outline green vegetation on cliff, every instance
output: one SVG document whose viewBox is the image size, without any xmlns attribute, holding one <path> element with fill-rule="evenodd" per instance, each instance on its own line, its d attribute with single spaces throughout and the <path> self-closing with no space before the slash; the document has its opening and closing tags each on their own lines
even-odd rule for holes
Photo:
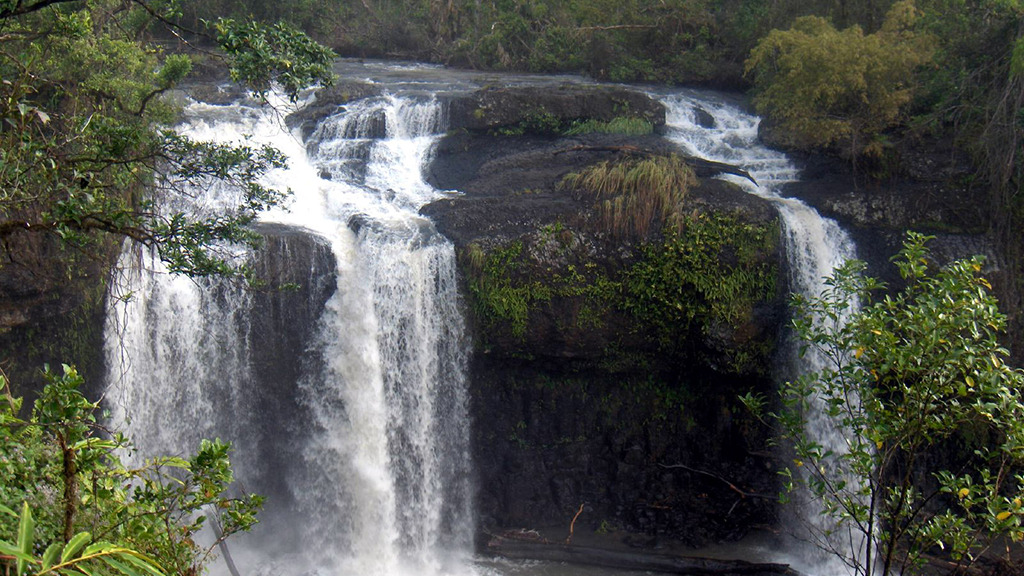
<svg viewBox="0 0 1024 576">
<path fill-rule="evenodd" d="M 750 320 L 755 306 L 776 297 L 778 269 L 770 260 L 778 240 L 778 227 L 753 224 L 722 214 L 697 214 L 683 218 L 679 231 L 670 230 L 662 242 L 644 245 L 642 259 L 624 273 L 622 287 L 622 307 L 633 315 L 639 324 L 653 332 L 661 346 L 670 350 L 684 346 L 694 332 L 703 336 L 722 328 L 736 329 Z"/>
<path fill-rule="evenodd" d="M 606 330 L 612 339 L 628 337 L 664 355 L 681 358 L 710 345 L 708 341 L 747 331 L 755 308 L 776 298 L 778 269 L 774 261 L 779 231 L 776 225 L 750 223 L 737 216 L 699 213 L 679 217 L 679 229 L 667 229 L 664 238 L 641 243 L 636 262 L 617 270 L 584 255 L 579 234 L 557 224 L 539 232 L 528 244 L 518 240 L 486 251 L 472 243 L 460 255 L 468 281 L 470 302 L 485 341 L 508 336 L 522 342 L 537 337 L 536 326 L 543 316 L 554 317 L 562 339 L 570 341 L 584 333 Z M 740 373 L 764 371 L 771 345 L 739 336 L 728 344 L 729 369 Z M 629 333 L 615 334 L 613 315 L 629 317 Z M 619 355 L 614 349 L 608 349 L 609 358 Z"/>
<path fill-rule="evenodd" d="M 618 237 L 645 238 L 653 231 L 666 226 L 678 230 L 683 226 L 680 214 L 683 202 L 689 189 L 697 183 L 692 169 L 678 155 L 640 158 L 628 158 L 614 162 L 603 162 L 567 176 L 560 185 L 574 191 L 578 196 L 593 198 L 603 229 Z"/>
</svg>

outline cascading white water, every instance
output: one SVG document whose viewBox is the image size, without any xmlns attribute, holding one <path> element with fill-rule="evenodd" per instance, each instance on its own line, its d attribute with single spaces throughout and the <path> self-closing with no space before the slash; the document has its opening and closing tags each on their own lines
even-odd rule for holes
<svg viewBox="0 0 1024 576">
<path fill-rule="evenodd" d="M 473 573 L 466 560 L 472 532 L 463 327 L 457 304 L 453 247 L 416 213 L 421 205 L 444 195 L 424 182 L 419 172 L 443 126 L 439 105 L 431 99 L 387 95 L 359 102 L 322 123 L 306 147 L 283 128 L 279 113 L 239 105 L 222 107 L 194 104 L 182 132 L 196 140 L 241 141 L 245 135 L 283 150 L 290 158 L 290 168 L 270 175 L 268 184 L 289 187 L 296 193 L 290 211 L 275 210 L 260 219 L 308 230 L 333 255 L 336 289 L 322 307 L 294 389 L 253 390 L 263 375 L 254 370 L 254 332 L 252 315 L 258 313 L 248 293 L 218 281 L 195 282 L 166 275 L 152 259 L 128 248 L 121 263 L 131 270 L 113 292 L 134 295 L 128 301 L 113 299 L 108 322 L 108 355 L 112 373 L 106 395 L 115 420 L 136 440 L 142 454 L 188 453 L 196 448 L 199 438 L 219 436 L 236 442 L 236 468 L 243 484 L 262 473 L 285 493 L 272 494 L 264 534 L 232 551 L 249 572 L 299 574 L 421 575 Z M 288 418 L 299 420 L 267 429 L 274 417 L 258 399 L 293 392 Z M 257 460 L 272 440 L 279 469 L 267 470 Z M 274 509 L 274 498 L 286 503 Z"/>
<path fill-rule="evenodd" d="M 667 136 L 693 156 L 737 165 L 747 170 L 758 184 L 733 176 L 726 176 L 748 192 L 769 200 L 777 206 L 783 227 L 792 289 L 808 297 L 820 295 L 825 287 L 823 280 L 837 267 L 856 256 L 854 244 L 847 233 L 832 220 L 825 218 L 798 199 L 780 197 L 779 186 L 798 179 L 798 172 L 785 155 L 761 145 L 757 139 L 759 118 L 743 112 L 739 106 L 705 94 L 678 93 L 660 97 L 667 107 Z M 795 535 L 798 539 L 785 554 L 785 560 L 791 562 L 804 573 L 816 576 L 846 576 L 851 570 L 836 555 L 828 553 L 813 543 L 836 529 L 824 515 L 820 502 L 805 501 L 800 503 L 799 522 L 807 527 L 808 533 Z M 846 450 L 845 434 L 824 413 L 823 404 L 816 404 L 807 415 L 806 433 L 835 454 Z M 810 349 L 798 362 L 796 369 L 802 372 L 814 372 L 823 368 L 825 359 Z M 851 557 L 860 556 L 862 545 L 858 536 L 847 534 L 842 544 L 830 543 L 826 546 L 847 546 Z M 701 126 L 698 120 L 698 110 L 702 110 L 715 120 L 713 126 Z"/>
</svg>

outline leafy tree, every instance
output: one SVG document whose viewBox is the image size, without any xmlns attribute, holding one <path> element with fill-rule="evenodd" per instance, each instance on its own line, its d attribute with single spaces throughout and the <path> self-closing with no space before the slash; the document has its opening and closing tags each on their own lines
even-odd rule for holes
<svg viewBox="0 0 1024 576">
<path fill-rule="evenodd" d="M 43 260 L 53 257 L 40 235 L 55 239 L 62 249 L 95 255 L 106 238 L 129 238 L 155 248 L 173 271 L 197 275 L 235 273 L 228 256 L 219 249 L 230 243 L 254 244 L 259 237 L 245 227 L 258 212 L 281 201 L 285 193 L 259 185 L 260 176 L 286 160 L 274 149 L 197 143 L 160 128 L 174 121 L 175 108 L 158 97 L 190 73 L 193 61 L 185 54 L 163 55 L 157 47 L 140 40 L 155 23 L 178 32 L 176 2 L 133 0 L 40 0 L 0 3 L 0 141 L 0 239 L 12 262 L 25 261 L 27 253 L 45 253 Z M 258 96 L 265 97 L 273 81 L 280 84 L 291 98 L 309 82 L 330 82 L 331 53 L 288 26 L 221 20 L 211 23 L 234 78 L 247 84 Z M 219 181 L 239 190 L 237 203 L 203 215 L 187 210 L 181 199 Z"/>
<path fill-rule="evenodd" d="M 253 527 L 263 498 L 251 494 L 233 499 L 225 495 L 232 481 L 227 443 L 205 440 L 192 458 L 167 457 L 154 459 L 130 468 L 119 457 L 132 446 L 121 434 L 103 429 L 95 419 L 96 404 L 85 399 L 79 391 L 82 379 L 75 369 L 65 366 L 61 374 L 46 373 L 48 382 L 28 419 L 18 417 L 22 400 L 9 394 L 6 379 L 0 375 L 0 386 L 4 393 L 0 407 L 0 493 L 0 566 L 15 566 L 17 574 L 32 573 L 92 574 L 90 565 L 105 566 L 130 576 L 137 574 L 199 574 L 214 548 L 226 537 Z M 205 548 L 195 543 L 195 535 L 209 520 L 218 523 L 217 542 Z"/>
<path fill-rule="evenodd" d="M 758 112 L 781 127 L 789 144 L 800 147 L 826 146 L 837 143 L 848 143 L 851 155 L 859 154 L 875 135 L 898 122 L 902 111 L 912 98 L 912 79 L 915 68 L 929 61 L 933 51 L 931 36 L 913 31 L 918 14 L 912 2 L 905 0 L 892 5 L 880 31 L 866 35 L 858 25 L 839 31 L 822 17 L 808 16 L 797 19 L 790 30 L 774 30 L 757 43 L 745 65 L 746 74 L 752 79 L 756 92 L 754 102 Z"/>
<path fill-rule="evenodd" d="M 1024 373 L 1005 364 L 1007 352 L 997 341 L 1006 321 L 989 292 L 989 283 L 978 275 L 983 263 L 979 257 L 957 261 L 935 271 L 929 264 L 924 235 L 908 234 L 903 250 L 894 260 L 907 286 L 898 293 L 872 298 L 882 284 L 862 275 L 864 264 L 854 260 L 835 272 L 821 297 L 797 298 L 795 328 L 806 346 L 823 359 L 822 368 L 785 385 L 781 391 L 782 409 L 773 415 L 784 438 L 792 442 L 795 467 L 785 469 L 789 489 L 804 485 L 819 500 L 834 526 L 817 535 L 821 543 L 861 574 L 915 573 L 929 550 L 943 550 L 960 566 L 970 565 L 994 543 L 1024 540 L 1024 476 L 1021 472 L 1024 461 Z M 843 448 L 826 445 L 805 428 L 820 410 L 827 418 L 824 427 L 846 441 Z M 862 555 L 848 544 L 859 541 L 868 543 Z M 765 403 L 747 396 L 746 403 L 758 409 Z M 836 534 L 847 547 L 834 546 Z M 859 299 L 864 308 L 853 309 Z"/>
</svg>

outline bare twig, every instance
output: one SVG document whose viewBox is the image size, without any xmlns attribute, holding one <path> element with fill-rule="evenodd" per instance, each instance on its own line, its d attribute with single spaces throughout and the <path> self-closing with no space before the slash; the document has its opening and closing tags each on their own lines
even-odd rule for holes
<svg viewBox="0 0 1024 576">
<path fill-rule="evenodd" d="M 752 498 L 771 499 L 775 497 L 744 491 L 728 480 L 716 474 L 706 471 L 694 468 L 681 464 L 667 465 L 663 464 L 659 464 L 660 468 L 671 469 L 679 468 L 716 479 L 726 484 L 732 490 L 739 494 L 744 499 L 748 497 Z"/>
<path fill-rule="evenodd" d="M 580 504 L 579 508 L 572 520 L 570 526 L 569 534 L 565 542 L 567 545 L 571 543 L 574 531 L 574 525 L 576 521 L 584 509 L 584 504 Z"/>
<path fill-rule="evenodd" d="M 659 26 L 655 25 L 629 24 L 624 24 L 622 25 L 598 26 L 592 26 L 578 27 L 576 31 L 604 31 L 628 29 L 655 29 Z"/>
</svg>

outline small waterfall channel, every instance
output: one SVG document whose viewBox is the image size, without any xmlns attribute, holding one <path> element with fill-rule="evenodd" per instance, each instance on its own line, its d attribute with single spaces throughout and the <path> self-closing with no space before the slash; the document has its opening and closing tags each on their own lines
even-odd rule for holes
<svg viewBox="0 0 1024 576">
<path fill-rule="evenodd" d="M 417 211 L 421 205 L 445 195 L 426 184 L 419 173 L 444 125 L 440 104 L 430 95 L 385 93 L 348 107 L 319 125 L 305 146 L 284 127 L 281 112 L 238 104 L 229 106 L 191 105 L 181 132 L 197 140 L 266 142 L 288 154 L 290 168 L 271 175 L 269 183 L 295 192 L 289 211 L 275 211 L 260 218 L 267 247 L 251 257 L 259 272 L 300 285 L 298 291 L 273 298 L 219 281 L 196 281 L 167 275 L 153 256 L 128 247 L 121 258 L 125 274 L 113 291 L 112 304 L 107 324 L 110 377 L 106 397 L 114 422 L 127 429 L 143 455 L 191 453 L 201 438 L 219 437 L 235 444 L 233 461 L 243 489 L 269 496 L 259 529 L 231 546 L 234 558 L 247 574 L 347 574 L 401 576 L 473 573 L 467 559 L 472 533 L 466 391 L 466 344 L 457 303 L 454 250 Z M 224 191 L 212 189 L 201 195 L 214 206 Z"/>
<path fill-rule="evenodd" d="M 789 264 L 791 289 L 809 297 L 820 295 L 825 287 L 824 280 L 835 268 L 856 257 L 856 248 L 850 237 L 835 221 L 823 217 L 815 210 L 798 199 L 781 197 L 779 187 L 798 178 L 798 171 L 784 154 L 767 148 L 757 141 L 759 118 L 744 112 L 740 106 L 713 95 L 682 92 L 659 96 L 667 108 L 668 137 L 694 156 L 741 166 L 751 174 L 759 185 L 735 176 L 725 176 L 748 192 L 774 202 L 780 214 Z M 799 510 L 793 516 L 791 540 L 784 552 L 775 552 L 779 560 L 790 563 L 803 573 L 814 576 L 844 576 L 852 572 L 838 557 L 823 550 L 813 543 L 835 529 L 823 515 L 821 503 L 799 494 L 795 497 Z M 824 405 L 812 403 L 812 410 L 807 416 L 806 433 L 827 448 L 839 454 L 845 450 L 846 442 L 845 432 L 824 415 Z M 782 376 L 789 378 L 824 368 L 825 358 L 811 349 L 800 359 L 795 342 L 791 347 L 792 373 Z M 832 534 L 831 545 L 848 547 L 859 539 L 858 534 Z"/>
</svg>

